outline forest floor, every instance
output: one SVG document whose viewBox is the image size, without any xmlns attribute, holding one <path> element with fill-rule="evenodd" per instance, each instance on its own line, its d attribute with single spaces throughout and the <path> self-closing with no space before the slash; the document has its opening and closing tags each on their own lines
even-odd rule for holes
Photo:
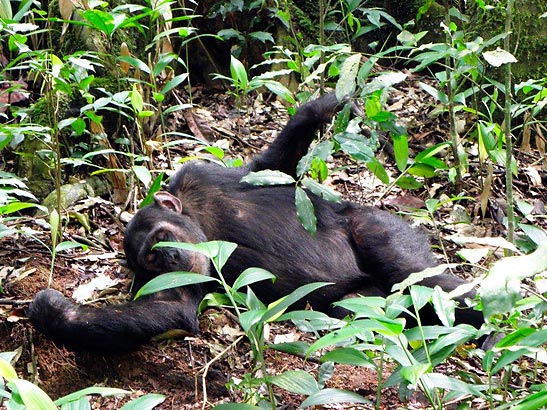
<svg viewBox="0 0 547 410">
<path fill-rule="evenodd" d="M 39 216 L 17 220 L 18 233 L 0 239 L 0 301 L 0 351 L 17 351 L 19 355 L 16 365 L 20 377 L 35 382 L 54 399 L 92 385 L 122 388 L 131 392 L 124 397 L 92 398 L 93 409 L 116 409 L 129 400 L 145 393 L 162 393 L 167 398 L 157 409 L 192 409 L 209 408 L 215 404 L 241 399 L 243 393 L 232 386 L 251 370 L 250 348 L 230 311 L 210 310 L 201 315 L 199 336 L 177 340 L 152 342 L 131 353 L 110 355 L 81 352 L 75 353 L 53 343 L 34 330 L 26 318 L 28 303 L 39 290 L 47 287 L 50 276 L 51 254 L 40 242 L 51 243 L 43 220 Z M 63 239 L 84 242 L 90 246 L 86 251 L 74 250 L 57 254 L 51 285 L 71 298 L 76 290 L 97 304 L 125 302 L 131 274 L 121 266 L 124 223 L 120 221 L 121 207 L 105 198 L 81 201 L 79 212 L 88 215 L 91 231 L 86 230 L 74 217 L 64 230 Z M 228 96 L 195 89 L 196 109 L 171 118 L 172 129 L 205 138 L 224 149 L 229 156 L 246 159 L 271 141 L 287 119 L 286 110 L 276 101 L 258 101 L 243 114 L 234 109 L 233 99 Z M 347 199 L 398 211 L 423 208 L 425 199 L 451 196 L 454 188 L 445 177 L 434 179 L 418 191 L 387 190 L 364 166 L 342 157 L 334 157 L 328 183 Z M 480 213 L 481 168 L 476 166 L 465 181 L 465 194 L 477 200 L 442 208 L 436 217 L 441 238 L 456 231 L 469 236 L 503 236 L 501 211 L 504 203 L 503 170 L 495 169 L 486 218 Z M 408 127 L 411 148 L 418 151 L 432 144 L 449 139 L 445 117 L 431 115 L 435 108 L 430 98 L 411 79 L 393 93 L 388 105 Z M 515 184 L 519 199 L 541 209 L 547 200 L 546 173 L 537 160 L 537 152 L 532 150 L 519 157 L 521 171 Z M 373 370 L 340 365 L 326 386 L 354 391 L 374 401 L 377 396 L 379 377 Z M 267 354 L 267 371 L 274 375 L 290 369 L 301 369 L 315 375 L 319 366 L 317 362 L 270 350 Z M 153 169 L 168 169 L 179 158 L 199 154 L 200 143 L 172 148 L 168 156 L 165 151 L 155 150 Z M 418 393 L 410 402 L 401 403 L 395 387 L 381 390 L 381 409 L 426 408 L 427 404 Z M 289 323 L 270 325 L 268 341 L 313 340 L 313 335 L 300 331 Z M 452 374 L 462 371 L 480 373 L 476 355 L 468 348 L 466 357 L 456 356 L 445 363 L 440 371 Z M 284 409 L 296 409 L 305 397 L 276 390 Z M 454 225 L 450 222 L 459 207 L 468 213 L 470 223 Z M 388 145 L 380 154 L 380 161 L 387 164 L 388 173 L 395 170 Z M 458 246 L 445 240 L 446 253 L 453 259 Z M 81 286 L 93 280 L 101 283 L 94 291 Z M 366 405 L 352 406 L 334 405 L 328 408 L 373 408 Z M 392 367 L 388 364 L 380 379 L 387 378 Z M 471 156 L 471 162 L 476 164 L 478 158 Z M 461 273 L 467 276 L 474 274 L 470 271 Z M 97 277 L 111 279 L 98 281 Z M 420 218 L 427 225 L 427 218 Z"/>
</svg>

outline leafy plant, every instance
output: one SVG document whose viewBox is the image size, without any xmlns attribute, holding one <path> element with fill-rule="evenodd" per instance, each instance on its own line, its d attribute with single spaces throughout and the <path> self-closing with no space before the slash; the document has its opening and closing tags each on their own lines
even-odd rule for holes
<svg viewBox="0 0 547 410">
<path fill-rule="evenodd" d="M 122 395 L 131 393 L 125 390 L 106 387 L 91 387 L 83 389 L 60 398 L 54 401 L 41 389 L 37 386 L 26 380 L 19 378 L 14 368 L 10 362 L 15 358 L 16 352 L 4 352 L 0 354 L 0 404 L 4 403 L 6 407 L 10 409 L 49 410 L 65 410 L 77 408 L 82 409 L 91 409 L 91 405 L 89 400 L 89 396 L 94 395 L 100 395 L 104 397 L 116 395 Z M 165 400 L 164 396 L 157 394 L 148 394 L 133 400 L 122 406 L 120 410 L 150 410 L 160 404 Z"/>
</svg>

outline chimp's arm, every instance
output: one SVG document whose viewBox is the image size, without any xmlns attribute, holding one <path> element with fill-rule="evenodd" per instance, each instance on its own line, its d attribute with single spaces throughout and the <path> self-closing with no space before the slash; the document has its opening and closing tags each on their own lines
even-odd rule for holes
<svg viewBox="0 0 547 410">
<path fill-rule="evenodd" d="M 59 292 L 51 289 L 42 290 L 37 294 L 30 307 L 30 319 L 37 330 L 43 333 L 49 338 L 70 348 L 108 352 L 127 351 L 149 341 L 152 337 L 173 329 L 181 329 L 191 333 L 197 333 L 198 327 L 196 312 L 201 291 L 192 292 L 190 288 L 176 288 L 141 297 L 131 303 L 120 305 L 107 305 L 100 308 L 72 303 Z"/>
<path fill-rule="evenodd" d="M 254 158 L 248 166 L 248 170 L 254 172 L 268 169 L 281 171 L 296 178 L 296 167 L 301 158 L 305 155 L 318 130 L 332 119 L 333 115 L 343 107 L 346 101 L 339 102 L 335 94 L 331 93 L 303 105 L 290 120 L 279 135 L 267 149 L 261 154 Z M 353 111 L 357 111 L 357 107 L 352 106 Z"/>
</svg>

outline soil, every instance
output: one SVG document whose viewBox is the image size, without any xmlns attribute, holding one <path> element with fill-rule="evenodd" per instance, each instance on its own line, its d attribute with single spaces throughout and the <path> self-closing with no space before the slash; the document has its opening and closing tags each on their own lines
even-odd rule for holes
<svg viewBox="0 0 547 410">
<path fill-rule="evenodd" d="M 47 287 L 50 280 L 52 287 L 71 297 L 74 291 L 100 273 L 116 281 L 93 294 L 92 304 L 124 303 L 130 284 L 131 273 L 121 266 L 124 224 L 120 220 L 121 206 L 104 200 L 92 203 L 83 212 L 91 222 L 91 232 L 85 230 L 76 218 L 71 218 L 63 233 L 63 240 L 86 241 L 88 250 L 74 249 L 56 255 L 53 273 L 50 278 L 51 254 L 40 241 L 50 245 L 49 234 L 43 218 L 31 217 L 16 221 L 20 232 L 0 238 L 0 316 L 0 352 L 17 351 L 19 355 L 16 366 L 19 376 L 37 384 L 54 399 L 83 388 L 96 385 L 128 389 L 129 394 L 117 397 L 92 397 L 92 409 L 117 409 L 131 399 L 147 393 L 162 393 L 167 399 L 156 409 L 207 409 L 218 403 L 242 401 L 246 389 L 233 389 L 234 382 L 242 380 L 252 368 L 250 348 L 230 311 L 208 310 L 201 315 L 199 336 L 152 342 L 133 352 L 114 355 L 69 351 L 35 332 L 26 318 L 26 308 L 36 292 Z M 194 134 L 212 135 L 217 144 L 227 148 L 230 156 L 246 158 L 272 140 L 275 133 L 286 120 L 286 111 L 276 102 L 263 102 L 252 107 L 252 115 L 242 122 L 234 121 L 233 101 L 224 95 L 196 94 L 196 101 L 201 108 L 193 113 L 204 121 L 188 125 Z M 363 166 L 347 161 L 344 169 L 333 172 L 328 182 L 348 199 L 398 208 L 402 203 L 423 204 L 423 199 L 449 188 L 443 179 L 420 194 L 406 195 L 394 190 L 384 197 L 384 188 L 368 174 Z M 427 96 L 410 85 L 393 96 L 392 105 L 413 131 L 411 144 L 424 145 L 439 138 L 446 138 L 446 128 L 440 119 L 431 119 L 423 107 Z M 325 386 L 353 391 L 371 400 L 376 400 L 379 377 L 373 370 L 339 365 Z M 268 374 L 277 374 L 287 370 L 300 369 L 317 376 L 320 363 L 268 349 L 266 358 Z M 400 402 L 396 388 L 382 389 L 380 399 L 382 409 L 428 407 L 419 393 L 410 401 Z M 268 341 L 273 342 L 277 336 L 295 340 L 313 340 L 313 335 L 300 331 L 289 323 L 270 325 Z M 305 398 L 277 388 L 280 409 L 296 409 Z M 455 373 L 462 369 L 474 369 L 473 357 L 464 359 L 459 358 L 442 365 L 441 372 Z M 482 220 L 476 227 L 483 234 L 493 235 L 502 229 L 495 219 Z M 171 166 L 163 152 L 155 151 L 155 169 L 164 169 Z M 183 150 L 170 152 L 172 158 L 193 154 L 196 146 L 184 145 Z M 173 129 L 187 128 L 188 118 L 176 117 L 172 119 Z M 535 200 L 545 200 L 545 187 L 535 189 Z M 333 406 L 328 408 L 369 409 L 372 405 Z M 382 378 L 388 377 L 393 366 L 388 364 Z M 336 157 L 333 161 L 339 163 L 348 159 Z M 392 162 L 386 149 L 385 162 Z M 476 216 L 479 211 L 471 209 L 471 214 Z M 448 245 L 447 252 L 452 255 L 452 249 Z M 412 99 L 418 94 L 418 102 Z"/>
</svg>

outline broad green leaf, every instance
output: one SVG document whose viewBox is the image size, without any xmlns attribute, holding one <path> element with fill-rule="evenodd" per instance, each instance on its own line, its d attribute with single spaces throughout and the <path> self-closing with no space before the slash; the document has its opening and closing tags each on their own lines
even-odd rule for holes
<svg viewBox="0 0 547 410">
<path fill-rule="evenodd" d="M 482 54 L 485 60 L 491 65 L 495 67 L 499 67 L 502 65 L 512 63 L 517 63 L 518 61 L 511 53 L 498 47 L 495 51 L 487 51 Z"/>
<path fill-rule="evenodd" d="M 163 171 L 155 178 L 150 186 L 150 187 L 146 196 L 141 202 L 138 208 L 142 208 L 154 202 L 154 194 L 160 190 L 164 175 Z"/>
<path fill-rule="evenodd" d="M 127 403 L 120 408 L 120 410 L 150 410 L 154 408 L 165 401 L 165 396 L 160 394 L 147 394 L 142 396 Z"/>
<path fill-rule="evenodd" d="M 265 280 L 270 280 L 275 281 L 276 277 L 270 272 L 261 268 L 253 267 L 247 269 L 243 272 L 240 275 L 235 281 L 231 288 L 236 291 L 242 287 L 247 286 L 254 283 Z"/>
<path fill-rule="evenodd" d="M 394 151 L 397 167 L 401 172 L 405 170 L 408 162 L 408 138 L 404 135 L 392 135 Z"/>
<path fill-rule="evenodd" d="M 251 327 L 258 323 L 263 322 L 263 317 L 267 309 L 262 309 L 260 310 L 249 310 L 242 313 L 239 318 L 240 324 L 242 328 L 247 333 Z"/>
<path fill-rule="evenodd" d="M 429 373 L 423 375 L 421 379 L 429 385 L 441 389 L 458 392 L 464 394 L 469 395 L 473 397 L 484 397 L 484 394 L 475 386 L 471 384 L 466 383 L 460 380 L 447 376 L 443 374 L 435 373 Z M 484 390 L 487 386 L 481 386 Z"/>
<path fill-rule="evenodd" d="M 361 59 L 361 54 L 357 53 L 358 54 L 353 54 L 346 58 L 342 64 L 339 75 L 339 79 L 336 85 L 336 96 L 340 102 L 345 96 L 351 95 L 355 92 L 356 82 L 356 77 L 358 72 L 359 66 Z"/>
<path fill-rule="evenodd" d="M 332 283 L 324 282 L 316 282 L 301 286 L 292 292 L 288 295 L 284 297 L 275 304 L 273 304 L 269 307 L 267 312 L 264 317 L 264 321 L 266 322 L 285 310 L 290 306 L 295 303 L 302 300 L 309 294 L 325 286 L 332 285 Z"/>
<path fill-rule="evenodd" d="M 231 75 L 235 86 L 244 90 L 247 89 L 248 83 L 249 83 L 247 73 L 242 63 L 236 58 L 232 55 L 231 57 L 230 68 Z"/>
<path fill-rule="evenodd" d="M 161 91 L 162 94 L 164 95 L 171 91 L 173 89 L 177 87 L 187 79 L 188 75 L 188 73 L 184 73 L 176 76 L 167 82 Z"/>
<path fill-rule="evenodd" d="M 546 408 L 547 404 L 547 390 L 543 390 L 535 393 L 530 394 L 523 399 L 517 404 L 511 402 L 511 410 L 535 410 L 542 409 Z"/>
<path fill-rule="evenodd" d="M 268 348 L 269 348 L 282 352 L 298 356 L 305 356 L 311 346 L 307 343 L 298 341 L 296 342 L 289 342 L 269 345 Z"/>
<path fill-rule="evenodd" d="M 500 237 L 465 237 L 454 235 L 450 235 L 445 238 L 455 243 L 460 245 L 468 243 L 472 243 L 489 246 L 495 248 L 499 248 L 512 250 L 514 252 L 519 253 L 518 249 L 511 243 L 505 239 Z"/>
<path fill-rule="evenodd" d="M 69 249 L 78 248 L 82 248 L 83 250 L 87 250 L 87 245 L 72 241 L 64 241 L 60 243 L 55 247 L 55 252 L 61 252 Z"/>
<path fill-rule="evenodd" d="M 253 32 L 249 33 L 249 37 L 260 41 L 264 43 L 268 42 L 275 43 L 275 41 L 271 33 L 262 31 L 255 31 L 257 32 Z"/>
<path fill-rule="evenodd" d="M 404 366 L 401 370 L 401 376 L 406 380 L 412 385 L 417 385 L 418 382 L 423 375 L 431 370 L 431 365 L 424 363 L 419 363 L 409 366 Z"/>
<path fill-rule="evenodd" d="M 219 281 L 215 278 L 199 274 L 187 272 L 172 272 L 157 276 L 148 282 L 139 290 L 135 296 L 135 300 L 144 295 L 145 295 L 176 287 L 192 285 L 214 281 Z"/>
<path fill-rule="evenodd" d="M 239 403 L 225 403 L 227 404 L 222 404 L 214 406 L 212 410 L 263 410 L 261 407 L 255 406 L 249 404 Z"/>
<path fill-rule="evenodd" d="M 435 176 L 435 168 L 427 164 L 423 163 L 418 163 L 408 168 L 408 173 L 414 176 L 427 178 L 431 178 Z"/>
<path fill-rule="evenodd" d="M 145 187 L 148 187 L 152 181 L 152 175 L 149 170 L 145 166 L 139 165 L 134 165 L 132 169 L 135 174 Z"/>
<path fill-rule="evenodd" d="M 399 283 L 394 285 L 391 290 L 393 292 L 402 291 L 414 284 L 415 284 L 425 279 L 433 277 L 442 274 L 445 270 L 455 268 L 459 265 L 455 264 L 442 264 L 436 266 L 424 269 L 423 271 L 410 274 L 405 280 Z"/>
<path fill-rule="evenodd" d="M 321 362 L 329 361 L 337 363 L 370 368 L 376 368 L 376 365 L 373 360 L 366 355 L 362 351 L 349 347 L 345 348 L 338 348 L 329 352 L 328 352 L 321 357 Z"/>
<path fill-rule="evenodd" d="M 305 229 L 312 234 L 315 234 L 316 230 L 317 219 L 315 215 L 314 207 L 312 202 L 309 198 L 306 192 L 300 187 L 296 187 L 295 194 L 295 203 L 297 216 L 300 221 Z"/>
<path fill-rule="evenodd" d="M 304 178 L 302 181 L 302 184 L 315 195 L 324 199 L 328 201 L 333 202 L 340 203 L 341 199 L 340 195 L 331 188 L 327 186 L 323 185 L 312 179 L 308 178 Z"/>
<path fill-rule="evenodd" d="M 422 89 L 433 97 L 437 100 L 444 104 L 448 104 L 448 96 L 444 93 L 433 87 L 425 83 L 421 82 L 418 83 Z"/>
<path fill-rule="evenodd" d="M 319 391 L 319 386 L 316 380 L 309 373 L 302 370 L 290 370 L 275 376 L 269 377 L 269 381 L 273 384 L 281 388 L 294 393 L 306 395 L 310 395 Z"/>
<path fill-rule="evenodd" d="M 132 89 L 130 98 L 131 104 L 135 112 L 139 113 L 143 111 L 144 105 L 144 101 L 142 96 L 139 90 L 137 83 L 134 83 Z"/>
<path fill-rule="evenodd" d="M 96 9 L 86 10 L 80 13 L 83 18 L 89 22 L 91 27 L 104 33 L 109 37 L 110 37 L 115 28 L 114 20 L 113 16 L 109 13 Z"/>
<path fill-rule="evenodd" d="M 93 386 L 79 390 L 55 400 L 55 405 L 60 406 L 69 402 L 77 400 L 82 397 L 95 394 L 104 397 L 115 395 L 121 395 L 125 394 L 130 393 L 129 391 L 117 388 Z"/>
<path fill-rule="evenodd" d="M 398 186 L 404 189 L 409 189 L 409 190 L 422 188 L 423 184 L 412 177 L 403 177 L 405 176 L 398 178 L 396 181 L 397 186 Z"/>
<path fill-rule="evenodd" d="M 344 403 L 350 403 L 354 404 L 359 403 L 374 404 L 370 401 L 361 396 L 356 393 L 332 388 L 328 388 L 319 391 L 309 396 L 300 406 L 302 408 L 329 404 Z"/>
<path fill-rule="evenodd" d="M 324 335 L 311 345 L 306 355 L 308 355 L 320 349 L 338 344 L 338 343 L 346 341 L 358 335 L 369 332 L 370 333 L 378 330 L 381 326 L 376 322 L 370 319 L 366 319 L 348 323 L 347 326 Z"/>
<path fill-rule="evenodd" d="M 435 311 L 437 314 L 443 325 L 449 327 L 454 325 L 455 317 L 455 301 L 451 299 L 446 292 L 442 290 L 438 285 L 434 289 L 433 294 L 432 301 Z"/>
<path fill-rule="evenodd" d="M 265 171 L 252 172 L 242 178 L 241 181 L 253 185 L 263 186 L 278 185 L 282 185 L 293 184 L 296 182 L 293 177 L 280 171 L 268 170 L 263 170 Z"/>
<path fill-rule="evenodd" d="M 345 132 L 340 134 L 336 134 L 334 138 L 340 145 L 341 150 L 348 154 L 354 159 L 364 161 L 368 163 L 374 161 L 374 154 L 373 149 L 368 141 L 361 135 L 350 133 Z"/>
<path fill-rule="evenodd" d="M 366 163 L 367 168 L 382 182 L 385 184 L 389 184 L 389 177 L 384 167 L 380 162 L 375 159 L 372 161 L 370 161 Z"/>
<path fill-rule="evenodd" d="M 16 372 L 12 365 L 8 362 L 2 358 L 0 358 L 0 376 L 7 380 L 9 382 L 13 382 L 18 377 Z"/>
<path fill-rule="evenodd" d="M 520 281 L 525 278 L 540 272 L 547 270 L 547 243 L 543 243 L 538 246 L 536 251 L 528 255 L 522 256 L 507 257 L 495 262 L 486 277 L 482 282 L 479 292 L 482 301 L 484 317 L 488 318 L 495 314 L 500 313 L 510 312 L 521 297 Z"/>
<path fill-rule="evenodd" d="M 217 267 L 221 269 L 230 255 L 234 252 L 237 247 L 237 244 L 231 242 L 221 241 L 210 241 L 208 242 L 197 243 L 167 242 L 160 242 L 154 245 L 153 249 L 157 247 L 172 247 L 200 253 L 206 256 L 214 262 Z"/>
<path fill-rule="evenodd" d="M 428 303 L 432 296 L 433 289 L 423 286 L 418 285 L 414 285 L 410 287 L 410 293 L 413 305 L 416 310 L 419 310 Z"/>
<path fill-rule="evenodd" d="M 85 396 L 87 397 L 80 397 L 79 399 L 66 403 L 61 406 L 61 410 L 91 410 L 91 405 L 89 399 L 89 397 Z"/>
<path fill-rule="evenodd" d="M 59 236 L 60 218 L 59 214 L 55 208 L 54 210 L 52 210 L 49 217 L 50 231 L 52 246 L 55 250 Z"/>
<path fill-rule="evenodd" d="M 58 410 L 56 406 L 49 396 L 42 390 L 37 386 L 28 381 L 20 379 L 15 379 L 11 382 L 14 383 L 20 396 L 24 403 L 27 409 L 38 410 Z"/>
</svg>

